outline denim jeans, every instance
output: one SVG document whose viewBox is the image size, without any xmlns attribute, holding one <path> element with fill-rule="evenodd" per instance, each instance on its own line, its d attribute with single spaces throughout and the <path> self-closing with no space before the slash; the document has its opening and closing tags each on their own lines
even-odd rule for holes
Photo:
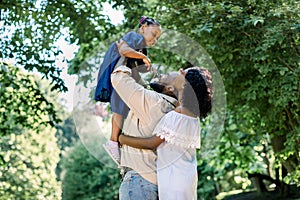
<svg viewBox="0 0 300 200">
<path fill-rule="evenodd" d="M 157 185 L 153 184 L 146 180 L 136 172 L 134 170 L 130 170 L 132 171 L 127 172 L 124 177 L 120 187 L 119 190 L 119 200 L 158 200 L 158 189 Z"/>
</svg>

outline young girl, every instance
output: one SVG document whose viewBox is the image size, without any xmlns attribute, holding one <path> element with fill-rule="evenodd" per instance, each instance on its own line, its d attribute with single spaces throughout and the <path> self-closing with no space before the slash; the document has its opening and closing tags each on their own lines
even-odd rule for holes
<svg viewBox="0 0 300 200">
<path fill-rule="evenodd" d="M 212 90 L 211 74 L 205 68 L 190 68 L 187 72 L 181 71 L 182 75 L 186 77 L 183 83 L 182 90 L 178 92 L 178 98 L 181 104 L 175 110 L 168 113 L 160 120 L 155 129 L 151 138 L 138 138 L 122 135 L 119 136 L 119 142 L 123 145 L 128 145 L 136 148 L 151 149 L 157 148 L 157 170 L 158 186 L 159 200 L 177 199 L 184 200 L 197 200 L 197 171 L 196 148 L 200 148 L 200 129 L 199 118 L 204 119 L 211 110 Z"/>
<path fill-rule="evenodd" d="M 122 128 L 123 123 L 123 119 L 127 116 L 129 109 L 126 105 L 120 98 L 118 94 L 114 91 L 111 84 L 110 75 L 121 57 L 140 59 L 144 62 L 149 72 L 151 65 L 151 61 L 142 51 L 138 51 L 152 46 L 156 43 L 159 38 L 161 34 L 161 27 L 159 23 L 153 19 L 145 16 L 143 16 L 139 22 L 139 28 L 137 32 L 132 31 L 128 33 L 124 36 L 120 42 L 114 42 L 109 48 L 104 57 L 103 63 L 101 64 L 100 69 L 98 76 L 98 81 L 94 98 L 97 101 L 106 102 L 110 102 L 112 113 L 113 111 L 112 120 L 112 128 L 111 137 L 109 141 L 103 145 L 105 149 L 115 162 L 118 166 L 120 162 L 120 155 L 119 148 L 117 140 Z"/>
</svg>

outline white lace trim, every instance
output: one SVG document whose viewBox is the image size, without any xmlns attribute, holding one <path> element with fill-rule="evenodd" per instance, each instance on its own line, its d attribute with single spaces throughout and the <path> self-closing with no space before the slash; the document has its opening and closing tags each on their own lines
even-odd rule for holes
<svg viewBox="0 0 300 200">
<path fill-rule="evenodd" d="M 162 128 L 158 130 L 155 130 L 154 134 L 158 136 L 162 139 L 166 139 L 164 140 L 172 144 L 186 148 L 200 148 L 200 132 L 196 134 L 198 134 L 199 135 L 194 135 L 194 137 L 189 136 L 184 134 L 178 133 L 175 132 L 165 127 Z"/>
</svg>

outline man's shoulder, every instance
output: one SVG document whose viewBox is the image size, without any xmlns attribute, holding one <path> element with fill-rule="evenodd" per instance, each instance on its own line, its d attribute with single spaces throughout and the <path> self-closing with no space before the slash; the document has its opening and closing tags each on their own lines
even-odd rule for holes
<svg viewBox="0 0 300 200">
<path fill-rule="evenodd" d="M 124 58 L 122 57 L 121 57 L 118 63 L 117 63 L 113 72 L 113 74 L 117 72 L 125 72 L 129 74 L 131 74 L 131 69 L 126 66 L 125 64 L 125 60 L 120 60 Z"/>
<path fill-rule="evenodd" d="M 175 105 L 176 106 L 178 102 L 176 98 L 175 100 L 175 98 L 164 94 L 158 93 L 156 92 L 159 96 L 167 102 L 168 102 Z"/>
<path fill-rule="evenodd" d="M 157 103 L 160 104 L 160 109 L 164 112 L 168 112 L 172 110 L 174 110 L 178 103 L 178 102 L 175 98 L 159 93 L 152 91 L 156 96 L 157 94 L 157 100 L 158 98 Z"/>
</svg>

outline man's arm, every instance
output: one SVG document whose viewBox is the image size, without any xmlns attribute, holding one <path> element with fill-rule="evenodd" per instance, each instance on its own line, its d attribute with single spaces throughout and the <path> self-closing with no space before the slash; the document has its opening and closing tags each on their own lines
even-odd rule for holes
<svg viewBox="0 0 300 200">
<path fill-rule="evenodd" d="M 146 122 L 151 120 L 151 108 L 161 100 L 160 96 L 151 91 L 146 89 L 135 81 L 131 76 L 131 71 L 128 67 L 124 66 L 120 66 L 111 74 L 111 78 L 112 84 L 114 88 L 121 98 L 126 104 L 135 114 L 141 121 Z"/>
<path fill-rule="evenodd" d="M 147 138 L 139 138 L 130 136 L 126 136 L 121 134 L 119 137 L 119 141 L 121 145 L 127 145 L 135 148 L 144 149 L 148 149 L 153 150 L 157 148 L 163 141 L 164 143 L 164 139 L 162 139 L 158 136 L 154 136 Z"/>
</svg>

